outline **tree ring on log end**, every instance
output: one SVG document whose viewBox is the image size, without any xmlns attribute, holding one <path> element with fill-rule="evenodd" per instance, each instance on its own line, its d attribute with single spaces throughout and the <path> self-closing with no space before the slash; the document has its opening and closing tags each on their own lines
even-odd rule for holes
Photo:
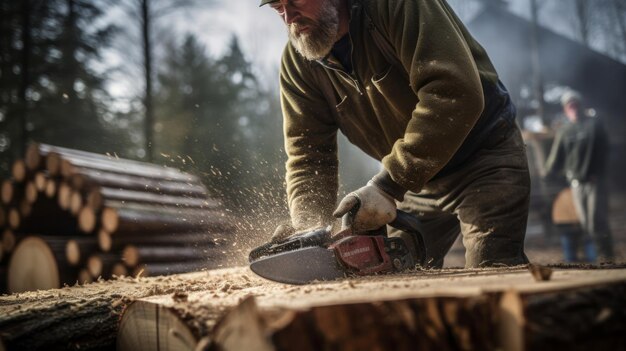
<svg viewBox="0 0 626 351">
<path fill-rule="evenodd" d="M 8 275 L 8 285 L 9 291 L 13 293 L 34 290 L 43 290 L 56 288 L 60 288 L 60 281 L 59 270 L 53 252 L 43 239 L 35 237 L 27 237 L 21 241 L 14 251 L 9 264 Z"/>
<path fill-rule="evenodd" d="M 195 350 L 199 339 L 194 335 L 190 329 L 173 310 L 165 306 L 154 303 L 142 301 L 136 301 L 130 305 L 128 309 L 123 315 L 117 337 L 117 350 Z"/>
</svg>

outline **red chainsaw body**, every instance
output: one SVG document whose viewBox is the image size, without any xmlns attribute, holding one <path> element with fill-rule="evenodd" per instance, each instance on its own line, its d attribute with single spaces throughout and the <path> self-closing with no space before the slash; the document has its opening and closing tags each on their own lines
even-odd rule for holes
<svg viewBox="0 0 626 351">
<path fill-rule="evenodd" d="M 348 236 L 343 238 L 328 247 L 334 251 L 336 256 L 340 263 L 353 273 L 360 275 L 366 275 L 376 273 L 388 272 L 394 269 L 393 264 L 385 249 L 385 244 L 382 236 L 366 236 L 361 235 L 357 236 Z"/>
</svg>

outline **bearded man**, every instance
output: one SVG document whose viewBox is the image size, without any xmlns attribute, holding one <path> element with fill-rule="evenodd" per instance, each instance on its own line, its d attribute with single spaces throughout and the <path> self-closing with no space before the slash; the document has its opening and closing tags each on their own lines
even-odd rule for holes
<svg viewBox="0 0 626 351">
<path fill-rule="evenodd" d="M 280 76 L 280 87 L 287 161 L 287 189 L 291 223 L 277 227 L 272 240 L 279 240 L 299 231 L 326 225 L 359 205 L 352 227 L 357 230 L 373 230 L 394 221 L 397 207 L 419 216 L 425 243 L 426 258 L 419 258 L 431 267 L 442 267 L 444 257 L 461 232 L 466 250 L 466 267 L 525 264 L 527 260 L 523 250 L 529 199 L 529 176 L 526 155 L 520 132 L 515 123 L 515 109 L 484 49 L 475 41 L 444 0 L 262 0 L 261 5 L 269 4 L 282 18 L 288 29 L 289 41 L 283 54 Z M 368 155 L 382 162 L 383 169 L 361 188 L 349 194 L 336 207 L 338 187 L 337 130 Z M 393 232 L 409 244 L 414 245 L 412 237 L 400 232 Z"/>
</svg>

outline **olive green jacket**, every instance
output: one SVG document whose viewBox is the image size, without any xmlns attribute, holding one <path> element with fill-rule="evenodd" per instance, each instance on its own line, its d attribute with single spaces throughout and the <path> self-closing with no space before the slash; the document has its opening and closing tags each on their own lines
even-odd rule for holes
<svg viewBox="0 0 626 351">
<path fill-rule="evenodd" d="M 485 51 L 471 36 L 444 0 L 356 0 L 352 2 L 349 34 L 353 49 L 352 56 L 353 72 L 347 73 L 333 56 L 317 62 L 307 61 L 288 43 L 283 55 L 280 76 L 281 99 L 284 122 L 285 145 L 288 158 L 286 166 L 288 202 L 294 226 L 300 228 L 328 224 L 337 199 L 338 184 L 337 173 L 338 167 L 336 134 L 339 129 L 350 141 L 372 157 L 382 161 L 385 170 L 374 179 L 399 200 L 407 190 L 417 192 L 451 160 L 479 119 L 485 105 L 483 87 L 498 86 L 498 77 Z M 373 31 L 380 33 L 395 52 L 391 60 L 373 39 Z"/>
</svg>

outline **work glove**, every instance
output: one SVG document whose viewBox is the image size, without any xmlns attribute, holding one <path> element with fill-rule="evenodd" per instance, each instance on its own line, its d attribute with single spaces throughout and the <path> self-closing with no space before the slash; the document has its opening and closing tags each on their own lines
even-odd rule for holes
<svg viewBox="0 0 626 351">
<path fill-rule="evenodd" d="M 378 229 L 391 222 L 396 218 L 396 204 L 393 197 L 382 190 L 370 180 L 367 185 L 345 196 L 332 215 L 338 218 L 342 217 L 356 206 L 359 206 L 353 219 L 352 225 L 352 229 L 357 232 L 373 230 Z"/>
<path fill-rule="evenodd" d="M 274 243 L 280 242 L 295 234 L 296 230 L 291 224 L 282 224 L 278 225 L 273 234 L 271 238 L 271 242 Z"/>
</svg>

